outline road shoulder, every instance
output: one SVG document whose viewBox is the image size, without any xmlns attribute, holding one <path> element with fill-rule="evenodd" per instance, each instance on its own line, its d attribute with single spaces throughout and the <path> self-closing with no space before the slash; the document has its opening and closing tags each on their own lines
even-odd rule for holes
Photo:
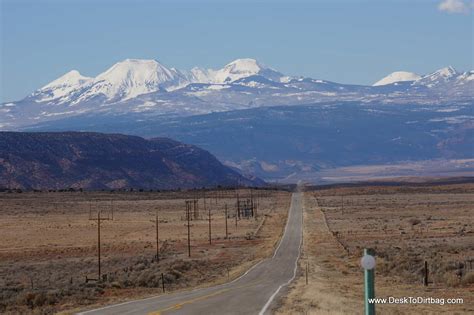
<svg viewBox="0 0 474 315">
<path fill-rule="evenodd" d="M 353 288 L 362 288 L 362 280 L 347 277 L 343 284 L 333 279 L 339 279 L 354 266 L 350 266 L 344 249 L 333 236 L 327 226 L 324 215 L 317 204 L 317 200 L 312 195 L 307 193 L 303 198 L 303 241 L 302 252 L 300 257 L 297 277 L 290 286 L 287 295 L 279 299 L 279 306 L 275 312 L 277 314 L 357 314 L 356 309 L 363 310 L 362 298 L 354 292 Z M 306 266 L 308 266 L 308 284 L 306 284 Z"/>
</svg>

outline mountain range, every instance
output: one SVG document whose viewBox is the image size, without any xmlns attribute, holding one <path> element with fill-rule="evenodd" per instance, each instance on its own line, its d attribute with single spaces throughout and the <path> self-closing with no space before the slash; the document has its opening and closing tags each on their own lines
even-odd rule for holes
<svg viewBox="0 0 474 315">
<path fill-rule="evenodd" d="M 372 86 L 343 84 L 317 79 L 287 76 L 253 59 L 236 59 L 219 70 L 194 68 L 189 71 L 181 71 L 152 60 L 127 59 L 117 63 L 94 78 L 81 75 L 77 70 L 73 70 L 32 93 L 20 101 L 0 104 L 0 129 L 11 130 L 48 121 L 89 114 L 121 115 L 127 113 L 142 113 L 147 116 L 158 116 L 162 115 L 183 116 L 278 105 L 294 105 L 335 101 L 350 101 L 415 104 L 439 104 L 446 101 L 469 102 L 474 98 L 474 71 L 459 72 L 450 66 L 422 76 L 408 72 L 395 72 L 378 81 Z"/>
<path fill-rule="evenodd" d="M 43 189 L 131 189 L 168 189 L 221 186 L 252 185 L 259 185 L 264 183 L 258 180 L 245 178 L 233 170 L 223 165 L 211 154 L 194 146 L 164 138 L 144 139 L 139 137 L 116 134 L 84 133 L 73 132 L 53 133 L 0 132 L 0 188 Z"/>
<path fill-rule="evenodd" d="M 267 180 L 282 180 L 295 181 L 301 178 L 309 179 L 307 174 L 314 174 L 313 181 L 320 181 L 318 172 L 322 170 L 359 165 L 387 164 L 448 159 L 469 159 L 474 157 L 474 71 L 459 72 L 452 67 L 446 67 L 424 75 L 403 71 L 391 73 L 370 86 L 344 84 L 318 79 L 288 76 L 253 59 L 238 59 L 217 70 L 196 68 L 186 71 L 165 66 L 154 60 L 128 59 L 118 63 L 94 78 L 86 77 L 74 70 L 39 89 L 20 101 L 0 104 L 0 129 L 27 131 L 88 131 L 131 134 L 147 138 L 167 137 L 198 146 L 212 153 L 225 164 L 244 174 L 251 174 Z"/>
</svg>

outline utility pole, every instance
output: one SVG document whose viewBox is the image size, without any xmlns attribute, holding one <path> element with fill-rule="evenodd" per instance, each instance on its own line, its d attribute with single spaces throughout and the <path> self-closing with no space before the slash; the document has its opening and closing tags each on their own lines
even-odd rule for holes
<svg viewBox="0 0 474 315">
<path fill-rule="evenodd" d="M 190 221 L 191 211 L 191 207 L 189 202 L 186 202 L 186 210 L 187 228 L 187 233 L 188 241 L 187 239 L 188 247 L 188 257 L 192 256 L 191 255 L 190 235 Z"/>
<path fill-rule="evenodd" d="M 208 213 L 209 231 L 209 242 L 210 246 L 212 244 L 211 229 L 211 207 L 209 204 Z"/>
<path fill-rule="evenodd" d="M 206 211 L 206 194 L 204 190 L 203 192 L 203 197 L 204 211 Z"/>
<path fill-rule="evenodd" d="M 344 213 L 344 197 L 342 194 L 341 199 L 341 211 L 343 215 Z"/>
<path fill-rule="evenodd" d="M 252 217 L 255 217 L 254 208 L 254 206 L 253 191 L 251 187 L 250 192 L 250 201 L 251 213 Z"/>
<path fill-rule="evenodd" d="M 101 281 L 101 221 L 110 220 L 110 216 L 104 217 L 100 216 L 102 215 L 100 208 L 97 214 L 97 218 L 95 219 L 91 217 L 90 220 L 97 220 L 97 228 L 98 226 L 97 235 L 97 247 L 98 253 L 97 251 L 98 257 L 98 277 L 97 281 Z"/>
<path fill-rule="evenodd" d="M 240 213 L 241 215 L 240 210 L 240 200 L 239 193 L 237 190 L 237 214 L 240 220 Z"/>
<path fill-rule="evenodd" d="M 114 207 L 113 198 L 111 201 L 111 215 L 112 219 L 111 217 L 112 221 L 114 218 Z"/>
<path fill-rule="evenodd" d="M 260 192 L 258 189 L 256 192 L 256 201 L 255 205 L 256 203 L 255 210 L 255 217 L 257 217 L 257 213 L 259 205 L 259 196 Z"/>
<path fill-rule="evenodd" d="M 200 215 L 199 214 L 199 207 L 198 200 L 195 199 L 193 202 L 193 212 L 194 220 L 198 220 Z"/>
<path fill-rule="evenodd" d="M 158 209 L 156 209 L 156 215 L 155 219 L 156 229 L 156 261 L 159 262 L 159 228 L 159 222 L 158 213 Z"/>
<path fill-rule="evenodd" d="M 235 226 L 237 229 L 237 224 L 238 220 L 237 215 L 238 211 L 236 208 L 235 221 Z"/>
<path fill-rule="evenodd" d="M 101 219 L 101 212 L 99 209 L 98 214 L 97 220 L 98 222 L 98 281 L 100 281 L 101 277 L 101 248 L 100 235 L 100 231 L 101 223 L 100 225 Z"/>
<path fill-rule="evenodd" d="M 228 217 L 227 204 L 225 204 L 225 227 L 226 239 L 228 239 L 228 225 L 227 221 Z"/>
</svg>

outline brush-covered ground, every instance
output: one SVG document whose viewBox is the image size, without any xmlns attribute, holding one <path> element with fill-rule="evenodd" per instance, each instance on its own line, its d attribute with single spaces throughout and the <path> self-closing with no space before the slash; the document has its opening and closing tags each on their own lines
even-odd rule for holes
<svg viewBox="0 0 474 315">
<path fill-rule="evenodd" d="M 304 241 L 297 279 L 290 287 L 289 292 L 280 302 L 277 314 L 363 314 L 363 272 L 359 263 L 364 248 L 374 248 L 376 252 L 375 285 L 376 297 L 431 297 L 445 300 L 445 304 L 392 304 L 376 305 L 378 314 L 473 314 L 474 307 L 474 183 L 448 185 L 436 185 L 368 186 L 329 188 L 307 191 L 304 200 Z M 429 284 L 426 288 L 422 282 L 425 260 L 428 264 Z M 451 305 L 447 303 L 447 298 L 462 298 L 464 303 Z M 308 268 L 308 284 L 306 284 L 306 268 Z"/>
<path fill-rule="evenodd" d="M 225 282 L 238 276 L 258 261 L 271 255 L 283 231 L 292 194 L 286 191 L 241 189 L 237 190 L 170 192 L 18 192 L 0 194 L 0 313 L 12 314 L 23 313 L 33 314 L 68 313 L 82 309 L 129 299 L 162 294 L 163 278 L 166 293 Z M 197 200 L 199 212 L 191 222 L 191 257 L 188 257 L 186 215 L 186 200 Z M 236 218 L 236 200 L 254 200 L 255 218 Z M 96 219 L 99 211 L 105 220 L 101 220 L 101 281 L 85 279 L 98 279 L 98 227 Z M 156 215 L 158 211 L 160 260 L 156 262 Z M 209 244 L 209 209 L 211 209 L 211 244 Z M 227 239 L 225 225 L 225 209 L 227 205 Z"/>
</svg>

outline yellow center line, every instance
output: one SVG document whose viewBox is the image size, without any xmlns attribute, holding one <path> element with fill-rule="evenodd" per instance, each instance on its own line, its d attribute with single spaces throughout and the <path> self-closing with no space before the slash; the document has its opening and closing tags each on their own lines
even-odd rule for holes
<svg viewBox="0 0 474 315">
<path fill-rule="evenodd" d="M 233 288 L 228 288 L 219 290 L 215 292 L 188 300 L 186 300 L 166 308 L 148 313 L 147 315 L 161 315 L 162 311 L 163 312 L 174 310 L 177 310 L 181 308 L 185 305 L 187 304 L 191 304 L 198 301 L 207 299 L 212 297 L 226 292 L 231 290 L 243 288 L 252 286 L 261 282 L 263 281 L 261 279 L 260 281 L 256 281 L 252 283 L 245 285 Z"/>
</svg>

